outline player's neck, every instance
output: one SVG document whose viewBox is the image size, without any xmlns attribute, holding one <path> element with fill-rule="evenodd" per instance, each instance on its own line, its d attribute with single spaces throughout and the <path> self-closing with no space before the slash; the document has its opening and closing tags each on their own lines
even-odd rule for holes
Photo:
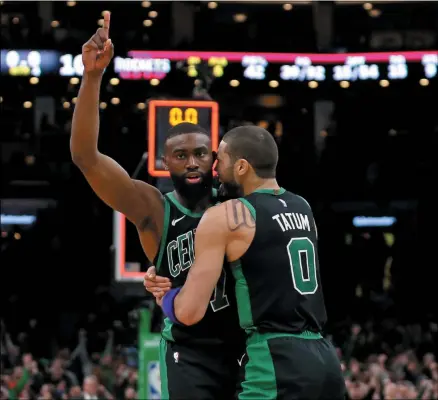
<svg viewBox="0 0 438 400">
<path fill-rule="evenodd" d="M 243 186 L 244 195 L 246 196 L 256 191 L 256 190 L 267 189 L 271 189 L 276 190 L 280 189 L 280 187 L 277 182 L 275 178 L 265 179 L 260 178 L 256 178 L 247 183 L 246 182 Z"/>
<path fill-rule="evenodd" d="M 189 199 L 183 196 L 177 191 L 175 189 L 174 195 L 178 202 L 183 206 L 193 212 L 201 212 L 206 210 L 211 204 L 212 192 L 207 193 L 202 197 L 198 199 Z"/>
</svg>

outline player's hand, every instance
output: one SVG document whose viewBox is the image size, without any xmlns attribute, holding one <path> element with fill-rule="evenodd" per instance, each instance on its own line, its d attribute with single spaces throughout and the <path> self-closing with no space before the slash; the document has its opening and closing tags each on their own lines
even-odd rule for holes
<svg viewBox="0 0 438 400">
<path fill-rule="evenodd" d="M 155 266 L 151 266 L 147 271 L 144 277 L 144 285 L 145 289 L 156 297 L 162 297 L 165 293 L 171 289 L 171 283 L 169 279 L 165 277 L 157 276 Z"/>
<path fill-rule="evenodd" d="M 85 72 L 103 72 L 105 68 L 109 65 L 114 53 L 114 46 L 109 38 L 110 14 L 107 10 L 104 14 L 104 22 L 103 27 L 98 29 L 94 35 L 82 46 L 82 59 Z"/>
<path fill-rule="evenodd" d="M 164 296 L 164 293 L 163 295 L 155 296 L 156 301 L 157 305 L 161 307 L 162 305 L 163 300 Z"/>
</svg>

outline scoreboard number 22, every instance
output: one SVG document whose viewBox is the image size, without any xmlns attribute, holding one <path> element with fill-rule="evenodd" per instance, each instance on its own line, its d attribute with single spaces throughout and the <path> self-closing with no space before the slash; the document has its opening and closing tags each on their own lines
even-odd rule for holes
<svg viewBox="0 0 438 400">
<path fill-rule="evenodd" d="M 194 108 L 188 108 L 183 111 L 180 107 L 174 107 L 170 109 L 169 114 L 169 123 L 172 127 L 182 123 L 185 122 L 187 123 L 198 124 L 198 111 Z"/>
</svg>

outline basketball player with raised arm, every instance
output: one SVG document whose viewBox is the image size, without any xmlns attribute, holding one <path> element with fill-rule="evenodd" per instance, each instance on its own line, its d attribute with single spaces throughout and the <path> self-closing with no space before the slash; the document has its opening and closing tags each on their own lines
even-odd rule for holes
<svg viewBox="0 0 438 400">
<path fill-rule="evenodd" d="M 228 257 L 235 280 L 235 287 L 240 324 L 246 333 L 246 354 L 242 363 L 244 375 L 238 397 L 245 400 L 264 399 L 344 399 L 345 387 L 339 361 L 334 348 L 321 334 L 326 322 L 326 313 L 321 284 L 317 248 L 317 232 L 311 208 L 303 198 L 281 188 L 275 179 L 278 151 L 275 141 L 268 131 L 255 126 L 243 126 L 231 130 L 224 137 L 219 147 L 217 169 L 220 179 L 224 185 L 241 190 L 242 197 L 227 201 L 206 211 L 198 227 L 195 240 L 196 259 L 182 288 L 171 289 L 158 301 L 167 317 L 175 323 L 187 326 L 198 323 L 204 316 L 216 284 L 221 274 L 223 258 Z"/>
<path fill-rule="evenodd" d="M 170 130 L 165 144 L 164 164 L 169 171 L 175 187 L 174 191 L 163 196 L 156 188 L 142 181 L 132 179 L 116 161 L 98 151 L 99 115 L 99 98 L 102 76 L 113 55 L 113 46 L 109 37 L 110 15 L 107 11 L 104 15 L 104 24 L 82 47 L 82 58 L 84 66 L 84 74 L 73 117 L 70 146 L 72 158 L 98 196 L 110 207 L 122 213 L 136 226 L 144 252 L 165 278 L 154 280 L 161 289 L 183 284 L 194 259 L 193 243 L 195 230 L 205 210 L 218 202 L 212 189 L 213 173 L 213 156 L 210 137 L 206 131 L 199 126 L 186 123 L 178 125 Z M 239 341 L 240 332 L 236 310 L 233 306 L 233 291 L 227 293 L 227 287 L 231 282 L 223 272 L 211 301 L 204 322 L 188 327 L 172 324 L 170 320 L 165 321 L 160 350 L 160 364 L 163 399 L 192 399 L 199 400 L 232 398 L 235 394 L 238 372 L 237 358 L 242 354 L 243 339 Z"/>
</svg>

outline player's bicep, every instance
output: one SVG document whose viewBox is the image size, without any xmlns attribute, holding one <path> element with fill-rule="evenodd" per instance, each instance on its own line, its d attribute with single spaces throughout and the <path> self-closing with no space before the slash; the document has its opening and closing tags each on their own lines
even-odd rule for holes
<svg viewBox="0 0 438 400">
<path fill-rule="evenodd" d="M 205 299 L 207 304 L 219 278 L 222 270 L 226 246 L 227 234 L 224 211 L 222 205 L 211 209 L 206 212 L 200 222 L 197 228 L 195 238 L 195 261 L 190 270 L 188 276 L 188 280 L 194 281 L 194 284 L 202 283 L 206 290 Z"/>
<path fill-rule="evenodd" d="M 112 208 L 124 214 L 132 222 L 137 226 L 141 225 L 144 218 L 154 213 L 154 209 L 159 203 L 162 194 L 155 188 L 143 182 L 133 180 L 123 168 L 113 159 L 103 154 L 99 154 L 98 160 L 91 166 L 81 169 L 86 179 L 99 198 Z"/>
<path fill-rule="evenodd" d="M 197 228 L 195 238 L 195 254 L 196 258 L 195 263 L 196 265 L 200 259 L 208 259 L 208 256 L 215 256 L 215 259 L 220 253 L 223 257 L 228 235 L 228 231 L 226 225 L 226 214 L 223 205 L 222 205 L 211 208 L 207 211 L 202 218 Z"/>
</svg>

